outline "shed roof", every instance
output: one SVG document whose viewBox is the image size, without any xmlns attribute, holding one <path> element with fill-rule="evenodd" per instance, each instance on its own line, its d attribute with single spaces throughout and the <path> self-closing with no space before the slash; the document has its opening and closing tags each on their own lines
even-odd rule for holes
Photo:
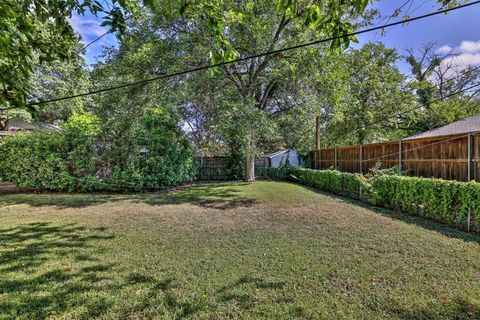
<svg viewBox="0 0 480 320">
<path fill-rule="evenodd" d="M 265 157 L 270 158 L 272 158 L 282 154 L 290 151 L 295 152 L 295 151 L 288 149 L 283 148 L 275 152 L 265 155 Z"/>
<path fill-rule="evenodd" d="M 402 140 L 411 140 L 427 138 L 431 138 L 441 136 L 463 134 L 480 131 L 480 116 L 472 116 L 462 120 L 454 122 L 450 124 L 421 133 L 408 137 Z"/>
</svg>

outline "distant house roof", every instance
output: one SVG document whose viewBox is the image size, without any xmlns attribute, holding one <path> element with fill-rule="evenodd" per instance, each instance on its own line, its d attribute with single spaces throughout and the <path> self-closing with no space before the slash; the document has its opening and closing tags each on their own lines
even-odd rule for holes
<svg viewBox="0 0 480 320">
<path fill-rule="evenodd" d="M 15 119 L 9 119 L 7 123 L 7 130 L 9 131 L 28 130 L 34 130 L 35 128 L 33 125 L 22 119 L 18 118 L 13 118 Z"/>
<path fill-rule="evenodd" d="M 427 138 L 431 138 L 439 136 L 455 135 L 459 134 L 463 134 L 480 131 L 480 116 L 472 116 L 459 121 L 457 121 L 447 125 L 408 137 L 402 140 L 410 140 Z"/>
</svg>

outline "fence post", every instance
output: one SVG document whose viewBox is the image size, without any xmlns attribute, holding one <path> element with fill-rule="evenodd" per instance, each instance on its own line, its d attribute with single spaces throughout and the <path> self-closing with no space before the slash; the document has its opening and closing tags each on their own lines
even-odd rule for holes
<svg viewBox="0 0 480 320">
<path fill-rule="evenodd" d="M 472 136 L 470 132 L 468 135 L 468 143 L 467 150 L 468 148 L 467 161 L 467 182 L 471 181 L 472 163 Z"/>
<path fill-rule="evenodd" d="M 399 165 L 399 170 L 401 173 L 402 169 L 402 140 L 399 140 L 399 162 L 398 167 Z"/>
<path fill-rule="evenodd" d="M 467 147 L 468 150 L 467 155 L 467 182 L 470 182 L 471 180 L 472 159 L 472 137 L 471 133 L 468 134 Z M 471 209 L 470 206 L 468 210 L 467 225 L 467 230 L 470 231 L 471 227 Z"/>
<path fill-rule="evenodd" d="M 361 143 L 360 145 L 359 156 L 360 172 L 362 175 L 363 173 L 363 163 L 362 165 L 363 159 L 363 149 Z"/>
<path fill-rule="evenodd" d="M 337 148 L 334 148 L 334 164 L 335 170 L 339 170 L 337 168 Z"/>
<path fill-rule="evenodd" d="M 319 149 L 318 152 L 318 169 L 322 170 L 322 160 L 321 153 L 321 149 Z"/>
</svg>

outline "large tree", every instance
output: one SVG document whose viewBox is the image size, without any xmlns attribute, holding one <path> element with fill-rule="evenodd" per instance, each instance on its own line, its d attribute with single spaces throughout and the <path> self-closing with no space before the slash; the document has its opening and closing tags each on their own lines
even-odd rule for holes
<svg viewBox="0 0 480 320">
<path fill-rule="evenodd" d="M 396 67 L 399 57 L 395 49 L 389 49 L 380 43 L 369 43 L 359 49 L 352 49 L 348 53 L 338 58 L 336 69 L 340 70 L 342 82 L 337 86 L 341 94 L 331 107 L 326 113 L 327 118 L 326 129 L 327 139 L 336 145 L 353 144 L 360 144 L 392 138 L 398 133 L 397 128 L 403 124 L 399 122 L 399 115 L 414 104 L 414 100 L 405 83 L 405 78 Z"/>
<path fill-rule="evenodd" d="M 143 14 L 140 18 L 132 17 L 118 50 L 107 51 L 106 64 L 99 64 L 94 71 L 95 87 L 115 85 L 121 82 L 135 81 L 186 69 L 248 56 L 333 35 L 340 35 L 354 30 L 365 21 L 367 0 L 333 1 L 281 0 L 273 1 L 193 0 L 177 2 L 166 0 L 144 0 Z M 300 134 L 298 130 L 287 136 L 282 128 L 295 122 L 295 114 L 313 118 L 315 111 L 333 108 L 330 102 L 318 107 L 306 97 L 310 89 L 301 84 L 321 60 L 329 60 L 326 48 L 345 49 L 355 37 L 342 37 L 323 45 L 318 45 L 305 49 L 263 56 L 214 69 L 209 72 L 185 75 L 171 78 L 166 81 L 136 86 L 96 97 L 94 110 L 104 119 L 111 135 L 119 139 L 135 131 L 129 129 L 146 106 L 182 106 L 177 112 L 184 114 L 185 127 L 191 126 L 189 133 L 205 149 L 214 150 L 207 141 L 215 141 L 216 146 L 229 145 L 244 154 L 247 166 L 246 180 L 253 180 L 253 155 L 285 141 L 294 142 Z M 100 3 L 57 0 L 45 10 L 35 11 L 35 15 L 17 16 L 11 12 L 11 24 L 24 20 L 54 23 L 55 35 L 65 28 L 69 33 L 65 38 L 71 42 L 72 29 L 65 26 L 66 19 L 71 12 L 87 9 L 101 13 Z M 24 86 L 11 86 L 5 77 L 3 103 L 9 108 L 12 104 L 21 105 L 29 84 Z M 60 42 L 66 45 L 50 55 L 44 54 L 45 47 L 31 47 L 26 56 L 37 54 L 40 60 L 50 60 L 64 57 L 68 43 Z M 112 27 L 124 27 L 121 9 L 109 13 Z M 224 122 L 229 113 L 233 115 L 246 115 L 230 122 L 231 128 Z M 127 11 L 134 8 L 129 1 L 120 3 Z M 14 48 L 17 52 L 31 43 L 27 41 Z M 22 74 L 23 80 L 31 78 L 31 71 Z M 26 0 L 27 7 L 36 4 L 35 0 Z M 303 101 L 308 101 L 310 107 L 301 109 Z M 44 35 L 41 40 L 53 40 Z M 342 96 L 337 94 L 334 102 Z M 54 20 L 60 14 L 59 21 Z"/>
<path fill-rule="evenodd" d="M 132 23 L 130 38 L 127 34 L 116 57 L 134 63 L 130 57 L 145 57 L 136 67 L 140 78 L 183 70 L 187 67 L 197 67 L 212 63 L 240 58 L 283 47 L 309 41 L 330 35 L 353 31 L 357 25 L 353 22 L 364 10 L 369 1 L 265 1 L 188 1 L 184 3 L 157 0 L 151 11 L 143 20 Z M 196 87 L 190 83 L 195 82 L 206 85 L 199 88 L 201 95 L 193 93 L 180 99 L 176 98 L 195 121 L 209 119 L 212 114 L 218 119 L 225 119 L 225 115 L 231 113 L 249 115 L 245 117 L 232 117 L 235 133 L 224 122 L 216 127 L 216 133 L 223 141 L 239 147 L 246 160 L 246 181 L 254 180 L 253 162 L 255 154 L 260 153 L 267 141 L 279 137 L 275 133 L 275 117 L 289 109 L 291 97 L 285 94 L 298 79 L 298 70 L 325 56 L 325 48 L 329 46 L 336 48 L 346 47 L 354 37 L 343 37 L 323 46 L 317 45 L 308 49 L 258 57 L 218 68 L 208 73 L 189 75 L 170 80 L 170 84 L 177 89 Z M 207 95 L 221 96 L 212 102 Z M 206 109 L 210 116 L 205 116 Z M 157 88 L 163 86 L 155 84 Z"/>
</svg>

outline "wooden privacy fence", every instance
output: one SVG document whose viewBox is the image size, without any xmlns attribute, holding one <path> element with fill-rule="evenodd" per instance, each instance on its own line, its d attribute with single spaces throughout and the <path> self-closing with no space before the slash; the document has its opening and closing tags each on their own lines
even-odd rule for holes
<svg viewBox="0 0 480 320">
<path fill-rule="evenodd" d="M 228 171 L 230 162 L 228 157 L 198 157 L 199 165 L 199 171 L 197 179 L 201 181 L 222 180 L 228 180 Z"/>
<path fill-rule="evenodd" d="M 340 171 L 366 173 L 378 163 L 382 169 L 398 166 L 410 176 L 433 177 L 461 181 L 480 180 L 480 132 L 466 134 L 417 139 L 412 139 L 342 147 L 312 151 L 312 167 L 316 169 L 324 169 L 333 168 Z"/>
<path fill-rule="evenodd" d="M 218 181 L 227 180 L 231 179 L 231 164 L 232 166 L 231 158 L 227 157 L 198 157 L 197 160 L 199 164 L 199 171 L 198 175 L 197 180 L 204 181 Z M 264 174 L 264 171 L 256 170 L 270 166 L 269 159 L 264 157 L 257 157 L 255 160 L 255 164 L 256 174 L 260 175 Z"/>
</svg>

